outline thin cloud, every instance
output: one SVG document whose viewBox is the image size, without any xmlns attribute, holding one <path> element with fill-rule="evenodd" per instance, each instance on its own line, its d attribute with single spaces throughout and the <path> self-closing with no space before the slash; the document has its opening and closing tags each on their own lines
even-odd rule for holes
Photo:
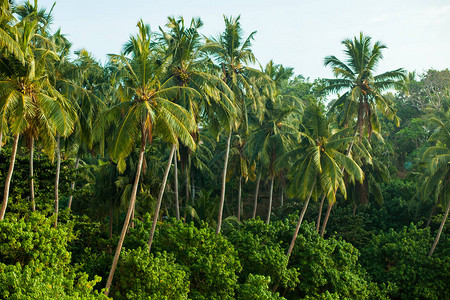
<svg viewBox="0 0 450 300">
<path fill-rule="evenodd" d="M 444 23 L 450 19 L 450 5 L 445 5 L 443 6 L 427 10 L 424 15 L 427 20 L 431 21 L 436 24 L 440 24 Z"/>
</svg>

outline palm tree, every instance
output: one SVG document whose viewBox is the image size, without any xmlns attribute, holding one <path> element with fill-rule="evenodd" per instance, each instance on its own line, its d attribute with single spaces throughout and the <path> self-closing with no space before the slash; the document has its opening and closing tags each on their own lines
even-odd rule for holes
<svg viewBox="0 0 450 300">
<path fill-rule="evenodd" d="M 450 123 L 450 112 L 448 109 L 443 120 L 433 117 L 429 121 L 437 126 L 436 131 L 432 134 L 429 140 L 432 141 L 436 141 L 436 145 L 428 148 L 423 155 L 423 161 L 426 168 L 424 173 L 419 178 L 420 185 L 419 186 L 419 193 L 422 199 L 427 199 L 433 195 L 435 199 L 435 205 L 440 202 L 445 208 L 444 215 L 434 242 L 428 254 L 431 257 L 439 240 L 450 209 L 450 193 L 448 188 L 448 184 L 450 181 L 450 152 L 449 148 L 450 142 L 450 133 L 449 129 Z"/>
<path fill-rule="evenodd" d="M 318 106 L 313 106 L 304 114 L 307 116 L 302 125 L 303 129 L 301 133 L 303 140 L 299 147 L 287 153 L 278 161 L 277 165 L 280 166 L 287 164 L 290 158 L 293 162 L 288 174 L 290 180 L 287 192 L 291 197 L 295 197 L 305 201 L 303 208 L 287 253 L 288 258 L 291 255 L 302 221 L 311 197 L 317 198 L 320 193 L 324 193 L 327 197 L 330 204 L 336 201 L 335 195 L 339 188 L 346 198 L 346 191 L 342 169 L 345 169 L 352 179 L 362 182 L 364 175 L 362 171 L 355 161 L 340 152 L 340 151 L 351 139 L 343 137 L 342 131 L 331 135 L 330 124 Z"/>
<path fill-rule="evenodd" d="M 52 157 L 54 149 L 56 132 L 69 133 L 73 125 L 73 111 L 69 103 L 50 82 L 48 74 L 48 62 L 56 57 L 56 53 L 48 49 L 35 47 L 34 40 L 36 36 L 37 21 L 27 19 L 11 29 L 16 43 L 21 46 L 21 51 L 24 55 L 24 61 L 23 65 L 16 57 L 1 57 L 2 63 L 0 69 L 3 79 L 0 84 L 0 89 L 5 96 L 1 99 L 0 108 L 4 119 L 9 118 L 10 132 L 15 136 L 10 168 L 11 173 L 7 177 L 5 188 L 2 211 L 6 209 L 9 193 L 10 176 L 12 176 L 13 168 L 17 146 L 16 140 L 22 132 L 34 139 L 39 136 L 46 152 Z"/>
<path fill-rule="evenodd" d="M 382 95 L 383 91 L 393 88 L 403 89 L 406 76 L 404 70 L 400 68 L 392 71 L 388 71 L 378 75 L 374 75 L 375 68 L 383 57 L 382 52 L 387 47 L 380 42 L 371 43 L 371 37 L 365 36 L 361 31 L 359 38 L 349 39 L 345 39 L 342 43 L 345 48 L 346 60 L 344 62 L 334 56 L 329 56 L 325 58 L 325 66 L 331 66 L 336 79 L 324 79 L 324 91 L 337 93 L 344 92 L 331 107 L 330 111 L 338 111 L 339 115 L 338 119 L 342 127 L 353 126 L 352 121 L 356 117 L 356 124 L 354 124 L 355 135 L 359 134 L 360 140 L 363 135 L 363 129 L 366 127 L 369 138 L 373 130 L 378 131 L 379 127 L 378 118 L 376 108 L 398 124 L 400 119 L 395 115 L 396 111 L 392 106 L 391 101 Z"/>
<path fill-rule="evenodd" d="M 233 132 L 239 123 L 242 123 L 246 131 L 248 130 L 248 119 L 247 112 L 249 106 L 256 112 L 263 113 L 264 106 L 257 85 L 265 82 L 264 86 L 268 87 L 270 80 L 259 71 L 245 65 L 257 62 L 251 50 L 251 43 L 256 32 L 252 32 L 247 38 L 243 38 L 243 31 L 239 21 L 240 17 L 235 18 L 231 18 L 224 17 L 225 25 L 225 31 L 216 39 L 207 39 L 204 49 L 212 54 L 221 69 L 223 80 L 230 88 L 234 92 L 235 101 L 234 105 L 237 109 L 237 117 L 232 117 L 225 121 L 224 129 L 228 135 L 226 146 L 225 158 L 222 179 L 221 195 L 216 233 L 220 233 L 225 198 L 226 178 L 228 163 L 231 138 Z"/>
<path fill-rule="evenodd" d="M 141 172 L 146 144 L 152 141 L 153 136 L 157 134 L 173 145 L 178 145 L 178 137 L 185 144 L 194 149 L 195 143 L 190 133 L 195 130 L 195 124 L 192 115 L 179 105 L 170 101 L 183 90 L 183 92 L 195 94 L 195 90 L 185 87 L 174 86 L 168 83 L 173 78 L 169 78 L 166 82 L 160 80 L 165 76 L 167 65 L 157 54 L 149 26 L 140 21 L 138 25 L 139 32 L 137 36 L 132 36 L 129 41 L 124 47 L 124 52 L 119 55 L 111 55 L 112 62 L 117 65 L 119 73 L 118 83 L 122 98 L 119 103 L 102 113 L 97 124 L 97 135 L 101 134 L 112 122 L 116 122 L 113 135 L 113 141 L 109 148 L 110 156 L 118 162 L 119 171 L 126 169 L 125 159 L 133 149 L 136 141 L 140 136 L 140 143 L 139 158 L 133 187 L 127 213 L 107 282 L 105 294 L 108 295 L 127 229 L 134 209 L 139 179 Z"/>
<path fill-rule="evenodd" d="M 345 46 L 346 61 L 344 62 L 334 56 L 329 56 L 325 58 L 324 66 L 331 66 L 336 79 L 323 79 L 323 91 L 328 92 L 337 93 L 344 92 L 334 103 L 330 109 L 330 112 L 337 112 L 339 125 L 346 128 L 350 126 L 354 128 L 354 136 L 359 135 L 359 141 L 361 142 L 365 128 L 370 140 L 373 131 L 378 132 L 380 127 L 377 113 L 377 109 L 398 125 L 400 121 L 396 114 L 396 109 L 393 108 L 391 100 L 383 96 L 382 92 L 388 89 L 395 88 L 400 89 L 404 88 L 405 71 L 400 68 L 392 71 L 388 71 L 378 75 L 374 75 L 375 68 L 383 57 L 382 51 L 388 47 L 377 41 L 372 46 L 371 37 L 365 36 L 361 32 L 359 36 L 352 39 L 346 39 L 341 43 Z M 333 203 L 328 207 L 321 233 L 323 235 Z M 352 141 L 347 148 L 347 155 L 349 155 L 353 145 Z M 355 123 L 352 121 L 356 119 Z"/>
</svg>

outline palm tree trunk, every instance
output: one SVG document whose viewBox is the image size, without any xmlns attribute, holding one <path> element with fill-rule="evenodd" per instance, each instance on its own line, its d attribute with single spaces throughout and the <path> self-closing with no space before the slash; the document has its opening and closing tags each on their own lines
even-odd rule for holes
<svg viewBox="0 0 450 300">
<path fill-rule="evenodd" d="M 324 195 L 323 195 L 320 203 L 318 216 L 317 220 L 316 229 L 317 233 L 319 233 L 321 217 L 322 214 L 323 204 L 326 197 L 326 196 L 325 192 Z"/>
<path fill-rule="evenodd" d="M 129 205 L 127 213 L 122 229 L 118 244 L 116 249 L 115 254 L 111 268 L 109 274 L 106 285 L 106 289 L 104 293 L 107 297 L 109 292 L 112 282 L 117 264 L 121 251 L 123 243 L 128 227 L 130 221 L 133 208 L 135 203 L 137 192 L 138 185 L 142 167 L 143 162 L 146 143 L 146 138 L 143 132 L 142 134 L 141 143 L 138 165 L 137 166 L 136 174 L 131 196 Z"/>
<path fill-rule="evenodd" d="M 109 211 L 109 239 L 112 239 L 113 227 L 113 208 L 111 207 Z"/>
<path fill-rule="evenodd" d="M 238 198 L 238 215 L 237 213 L 238 220 L 240 223 L 241 213 L 241 199 L 242 183 L 242 174 L 239 179 L 239 183 Z"/>
<path fill-rule="evenodd" d="M 301 225 L 307 208 L 311 197 L 312 192 L 311 192 L 306 202 L 305 203 L 303 208 L 298 222 L 292 239 L 287 253 L 288 261 L 293 249 L 296 239 L 298 235 L 299 229 Z"/>
<path fill-rule="evenodd" d="M 188 163 L 186 162 L 185 170 L 186 180 L 186 186 L 185 188 L 186 196 L 184 208 L 184 218 L 183 222 L 185 223 L 186 222 L 187 214 L 187 207 L 189 204 L 189 172 Z"/>
<path fill-rule="evenodd" d="M 280 184 L 281 191 L 280 194 L 280 207 L 283 207 L 284 203 L 284 188 L 282 184 Z"/>
<path fill-rule="evenodd" d="M 72 203 L 73 198 L 73 194 L 71 196 L 70 194 L 68 206 L 69 211 L 70 211 Z M 78 169 L 79 165 L 80 158 L 77 156 L 76 160 L 75 169 L 76 170 Z M 71 188 L 70 186 L 72 192 L 72 194 L 74 190 L 75 184 L 74 180 L 71 184 Z"/>
<path fill-rule="evenodd" d="M 2 140 L 3 134 L 0 130 L 0 152 L 2 149 Z"/>
<path fill-rule="evenodd" d="M 148 253 L 149 251 L 150 253 L 152 244 L 158 218 L 162 200 L 163 195 L 165 190 L 167 179 L 169 173 L 173 158 L 175 150 L 176 150 L 176 146 L 175 143 L 172 147 L 164 175 L 163 180 L 159 194 L 157 201 L 157 204 L 154 217 L 153 219 L 152 226 L 148 242 Z"/>
<path fill-rule="evenodd" d="M 439 197 L 435 202 L 432 208 L 429 216 L 427 222 L 426 227 L 430 227 L 429 226 L 431 222 L 432 217 L 437 206 L 439 202 Z"/>
<path fill-rule="evenodd" d="M 258 175 L 256 186 L 255 196 L 254 201 L 254 205 L 252 217 L 253 219 L 256 218 L 257 207 L 258 197 L 260 183 L 261 177 L 261 170 Z"/>
<path fill-rule="evenodd" d="M 274 176 L 272 176 L 271 180 L 269 196 L 269 201 L 268 212 L 266 222 L 266 224 L 269 224 L 271 215 L 272 203 L 273 194 Z"/>
<path fill-rule="evenodd" d="M 61 135 L 57 134 L 57 143 L 56 147 L 57 163 L 56 169 L 55 188 L 54 186 L 55 192 L 55 217 L 54 226 L 56 229 L 57 225 L 59 208 L 59 187 L 60 167 L 61 162 L 60 147 L 60 136 Z"/>
<path fill-rule="evenodd" d="M 194 206 L 195 202 L 196 191 L 195 186 L 195 178 L 193 173 L 192 176 L 192 181 L 191 185 L 192 189 L 192 203 Z"/>
<path fill-rule="evenodd" d="M 450 209 L 450 200 L 448 200 L 447 203 L 447 205 L 445 213 L 440 225 L 437 235 L 428 255 L 430 257 L 431 257 L 439 240 L 445 223 Z"/>
<path fill-rule="evenodd" d="M 320 236 L 323 237 L 324 235 L 324 234 L 329 217 L 331 210 L 334 205 L 334 202 L 333 204 L 329 204 L 327 210 L 323 224 L 321 230 Z"/>
<path fill-rule="evenodd" d="M 12 177 L 15 161 L 18 145 L 19 138 L 19 134 L 14 135 L 14 140 L 10 161 L 10 163 L 6 179 L 3 198 L 2 205 L 0 213 L 0 220 L 1 222 L 4 218 L 6 209 L 8 201 L 10 185 Z"/>
<path fill-rule="evenodd" d="M 230 147 L 232 132 L 231 127 L 230 130 L 229 135 L 227 140 L 225 157 L 223 173 L 222 182 L 222 186 L 220 202 L 219 210 L 217 227 L 216 232 L 216 234 L 219 234 L 221 229 L 222 219 L 223 210 L 224 206 L 225 195 L 226 181 L 227 168 L 229 155 Z"/>
<path fill-rule="evenodd" d="M 177 159 L 177 155 L 174 155 L 174 159 L 173 157 L 174 163 L 174 190 L 175 196 L 176 212 L 176 216 L 177 220 L 180 220 L 180 211 L 179 207 L 178 188 L 178 174 Z"/>
<path fill-rule="evenodd" d="M 30 197 L 32 205 L 32 209 L 33 213 L 36 209 L 35 204 L 35 200 L 34 181 L 34 139 L 35 138 L 31 137 L 30 146 L 30 157 L 29 164 L 30 188 Z"/>
</svg>

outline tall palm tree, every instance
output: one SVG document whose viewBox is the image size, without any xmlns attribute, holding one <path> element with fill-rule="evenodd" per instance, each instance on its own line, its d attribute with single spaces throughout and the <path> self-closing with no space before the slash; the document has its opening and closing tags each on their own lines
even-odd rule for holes
<svg viewBox="0 0 450 300">
<path fill-rule="evenodd" d="M 288 174 L 290 181 L 287 191 L 291 197 L 299 198 L 305 202 L 303 208 L 287 253 L 288 258 L 291 254 L 302 222 L 311 197 L 317 198 L 320 193 L 324 193 L 327 197 L 330 204 L 336 201 L 335 197 L 337 190 L 341 190 L 346 198 L 346 189 L 343 176 L 343 168 L 353 178 L 361 182 L 364 177 L 363 172 L 354 160 L 340 152 L 346 145 L 350 139 L 343 136 L 342 131 L 331 135 L 330 125 L 328 121 L 321 110 L 318 106 L 312 106 L 305 114 L 306 118 L 303 123 L 301 132 L 302 142 L 298 147 L 285 155 L 276 163 L 281 166 L 287 163 L 287 160 L 292 159 L 292 165 Z"/>
<path fill-rule="evenodd" d="M 336 78 L 334 79 L 323 79 L 324 91 L 337 93 L 344 92 L 331 107 L 330 111 L 337 111 L 339 115 L 338 119 L 342 127 L 354 126 L 355 134 L 359 134 L 361 140 L 363 133 L 363 129 L 366 128 L 369 138 L 373 130 L 379 131 L 379 124 L 376 108 L 398 124 L 400 119 L 395 115 L 396 111 L 393 107 L 391 101 L 382 95 L 383 91 L 393 88 L 403 89 L 406 76 L 405 71 L 401 68 L 383 73 L 378 75 L 373 74 L 376 68 L 383 57 L 382 51 L 388 47 L 378 41 L 372 45 L 371 37 L 365 36 L 361 32 L 359 36 L 352 39 L 346 39 L 341 42 L 345 48 L 344 52 L 346 56 L 346 60 L 342 61 L 335 56 L 329 56 L 325 58 L 325 66 L 330 66 Z M 356 117 L 356 124 L 351 123 Z"/>
<path fill-rule="evenodd" d="M 256 112 L 263 113 L 264 104 L 260 95 L 257 84 L 266 83 L 263 85 L 270 88 L 269 79 L 262 72 L 247 66 L 247 64 L 257 62 L 251 50 L 251 44 L 256 32 L 252 32 L 247 38 L 243 38 L 243 31 L 239 22 L 240 18 L 224 17 L 225 25 L 225 31 L 216 39 L 207 39 L 204 49 L 212 55 L 220 67 L 223 81 L 230 87 L 234 94 L 235 103 L 234 104 L 237 109 L 237 113 L 236 117 L 229 118 L 225 123 L 223 129 L 228 133 L 222 178 L 221 195 L 216 233 L 220 233 L 225 198 L 226 180 L 230 146 L 232 133 L 237 127 L 239 123 L 243 124 L 245 130 L 248 130 L 248 117 L 247 113 L 249 107 Z"/>
<path fill-rule="evenodd" d="M 443 120 L 434 117 L 430 119 L 430 122 L 434 123 L 437 127 L 436 131 L 430 136 L 430 141 L 436 141 L 436 145 L 428 148 L 423 155 L 423 161 L 426 168 L 424 173 L 419 178 L 419 193 L 423 200 L 433 196 L 435 203 L 442 203 L 444 210 L 444 215 L 434 242 L 428 254 L 431 257 L 439 240 L 450 209 L 450 190 L 448 187 L 450 180 L 450 152 L 449 148 L 450 142 L 450 133 L 449 129 L 450 123 L 450 112 L 448 109 Z"/>
<path fill-rule="evenodd" d="M 0 220 L 3 219 L 8 199 L 10 179 L 12 175 L 17 143 L 19 134 L 25 133 L 33 138 L 39 137 L 44 148 L 52 158 L 56 142 L 55 137 L 57 131 L 65 135 L 71 131 L 73 124 L 73 110 L 67 100 L 50 82 L 48 74 L 48 61 L 57 59 L 55 52 L 49 49 L 36 47 L 34 41 L 37 35 L 37 20 L 25 19 L 17 25 L 11 28 L 15 41 L 19 45 L 24 56 L 24 64 L 14 57 L 1 57 L 0 72 L 4 79 L 0 83 L 0 89 L 3 95 L 0 104 L 3 119 L 8 117 L 11 133 L 15 136 L 10 168 L 11 173 L 8 172 L 2 208 L 3 212 L 0 216 Z"/>
<path fill-rule="evenodd" d="M 334 103 L 330 109 L 330 112 L 337 112 L 339 125 L 347 128 L 349 126 L 354 129 L 353 134 L 355 136 L 359 135 L 359 141 L 361 142 L 363 136 L 366 132 L 370 138 L 373 131 L 379 132 L 380 126 L 376 110 L 380 111 L 399 126 L 400 119 L 396 115 L 396 111 L 390 99 L 382 95 L 383 91 L 393 88 L 400 89 L 404 88 L 405 71 L 401 68 L 383 73 L 378 75 L 374 74 L 376 67 L 383 57 L 382 51 L 388 47 L 378 41 L 372 45 L 372 39 L 361 32 L 359 36 L 352 39 L 346 39 L 341 42 L 345 48 L 344 52 L 347 60 L 343 61 L 334 56 L 329 56 L 325 58 L 324 64 L 331 67 L 336 78 L 323 80 L 323 91 L 334 93 L 344 92 Z M 321 233 L 323 235 L 328 220 L 329 214 L 334 204 L 334 202 L 328 207 Z M 352 141 L 347 148 L 347 155 L 349 155 L 353 145 Z"/>
<path fill-rule="evenodd" d="M 126 167 L 125 159 L 134 148 L 136 140 L 140 139 L 139 158 L 135 178 L 128 209 L 107 282 L 105 295 L 108 295 L 127 229 L 134 209 L 139 179 L 141 172 L 146 144 L 152 141 L 153 136 L 157 134 L 173 145 L 178 145 L 178 139 L 193 149 L 195 148 L 195 143 L 190 133 L 196 128 L 192 115 L 179 105 L 171 101 L 181 91 L 194 94 L 195 90 L 185 87 L 174 86 L 170 84 L 171 77 L 166 81 L 162 80 L 167 72 L 167 63 L 158 56 L 156 50 L 150 27 L 139 20 L 138 25 L 139 32 L 136 36 L 132 36 L 129 41 L 125 44 L 123 53 L 119 55 L 111 55 L 112 62 L 116 64 L 118 69 L 118 88 L 122 97 L 121 101 L 101 114 L 97 127 L 97 135 L 101 135 L 107 127 L 115 121 L 115 126 L 113 134 L 113 141 L 109 147 L 109 155 L 118 162 L 119 170 L 123 171 Z"/>
</svg>

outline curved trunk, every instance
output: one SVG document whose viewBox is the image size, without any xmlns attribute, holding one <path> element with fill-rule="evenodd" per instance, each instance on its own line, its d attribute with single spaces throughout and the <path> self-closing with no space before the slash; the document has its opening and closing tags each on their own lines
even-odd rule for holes
<svg viewBox="0 0 450 300">
<path fill-rule="evenodd" d="M 168 175 L 172 162 L 175 150 L 176 150 L 176 146 L 175 143 L 172 147 L 171 151 L 166 168 L 163 179 L 161 187 L 157 201 L 157 205 L 156 207 L 151 229 L 149 238 L 148 243 L 148 250 L 150 253 L 154 235 L 161 205 L 162 199 L 165 189 L 167 181 Z"/>
<path fill-rule="evenodd" d="M 229 155 L 232 132 L 231 127 L 230 130 L 229 135 L 227 140 L 225 157 L 223 173 L 222 180 L 222 186 L 220 202 L 219 210 L 217 227 L 216 232 L 216 234 L 219 234 L 221 227 L 223 211 L 225 197 L 226 179 L 228 161 Z"/>
<path fill-rule="evenodd" d="M 14 135 L 14 140 L 10 161 L 10 163 L 5 183 L 4 192 L 1 210 L 0 213 L 0 220 L 1 222 L 4 218 L 6 209 L 8 201 L 10 185 L 14 168 L 15 161 L 18 145 L 19 138 L 19 134 Z"/>
<path fill-rule="evenodd" d="M 440 199 L 438 198 L 435 202 L 432 208 L 426 224 L 426 227 L 429 227 L 430 223 L 431 223 L 432 217 L 437 206 L 440 201 L 439 201 Z"/>
<path fill-rule="evenodd" d="M 447 203 L 447 205 L 445 213 L 440 225 L 437 235 L 428 255 L 430 257 L 431 257 L 439 240 L 445 223 L 450 209 L 450 200 L 448 200 Z"/>
<path fill-rule="evenodd" d="M 253 219 L 256 218 L 257 206 L 259 190 L 260 183 L 261 177 L 261 172 L 259 172 L 256 185 L 256 188 L 254 200 L 254 204 L 252 217 Z"/>
<path fill-rule="evenodd" d="M 334 202 L 333 204 L 329 204 L 327 210 L 325 217 L 324 222 L 322 226 L 320 236 L 323 237 L 324 235 L 324 234 L 329 217 L 331 210 L 334 205 Z"/>
<path fill-rule="evenodd" d="M 117 264 L 121 251 L 123 243 L 128 227 L 131 218 L 131 214 L 135 203 L 137 192 L 138 185 L 142 167 L 143 162 L 146 143 L 146 137 L 142 134 L 140 151 L 136 174 L 129 205 L 126 217 L 123 226 L 113 261 L 109 274 L 106 285 L 106 289 L 104 293 L 107 297 L 109 292 L 112 282 Z"/>
<path fill-rule="evenodd" d="M 237 213 L 238 220 L 240 223 L 241 213 L 241 198 L 242 182 L 242 174 L 239 179 L 239 183 L 238 198 L 238 215 Z"/>
<path fill-rule="evenodd" d="M 173 157 L 174 163 L 174 191 L 175 195 L 176 213 L 176 217 L 178 221 L 180 218 L 179 200 L 178 195 L 178 176 L 177 159 L 177 155 L 174 155 L 174 159 Z"/>
<path fill-rule="evenodd" d="M 70 195 L 69 200 L 68 207 L 69 211 L 71 208 L 73 197 L 73 195 Z M 78 169 L 79 165 L 80 158 L 77 156 L 76 160 L 75 169 L 76 170 Z M 70 186 L 72 193 L 73 193 L 75 185 L 75 184 L 74 180 L 71 184 L 71 188 Z"/>
<path fill-rule="evenodd" d="M 326 197 L 326 195 L 325 193 L 322 197 L 319 208 L 319 211 L 317 220 L 316 229 L 317 233 L 319 233 L 320 227 L 321 216 L 322 214 L 323 204 Z"/>
<path fill-rule="evenodd" d="M 307 208 L 311 197 L 311 192 L 306 202 L 305 203 L 303 208 L 298 222 L 292 239 L 287 253 L 288 261 L 293 249 L 296 239 L 298 235 L 299 229 L 301 225 Z"/>
<path fill-rule="evenodd" d="M 30 198 L 32 205 L 32 209 L 33 213 L 36 209 L 35 204 L 34 179 L 34 139 L 35 138 L 31 137 L 30 146 L 30 155 L 29 166 L 30 186 Z"/>
<path fill-rule="evenodd" d="M 57 134 L 57 143 L 56 147 L 57 163 L 55 183 L 55 188 L 54 186 L 55 192 L 55 217 L 54 226 L 56 229 L 57 225 L 59 208 L 59 187 L 60 167 L 61 160 L 60 149 L 60 136 L 61 135 Z"/>
<path fill-rule="evenodd" d="M 270 223 L 271 211 L 272 207 L 273 191 L 274 180 L 274 176 L 272 176 L 271 179 L 270 189 L 269 196 L 269 201 L 268 212 L 266 222 L 266 224 L 268 224 Z"/>
</svg>

